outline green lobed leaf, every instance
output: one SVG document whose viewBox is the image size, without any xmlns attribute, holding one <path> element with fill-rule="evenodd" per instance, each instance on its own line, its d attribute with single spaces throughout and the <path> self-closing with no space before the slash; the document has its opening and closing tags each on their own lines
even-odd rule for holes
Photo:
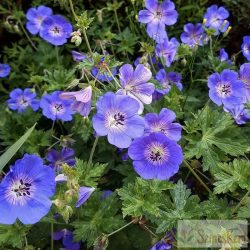
<svg viewBox="0 0 250 250">
<path fill-rule="evenodd" d="M 232 162 L 228 163 L 222 163 L 218 164 L 219 169 L 217 173 L 215 173 L 215 177 L 217 181 L 213 184 L 216 186 L 214 190 L 216 194 L 217 193 L 225 193 L 229 191 L 231 192 L 235 191 L 237 187 L 250 190 L 250 185 L 249 181 L 250 177 L 250 161 L 246 160 L 240 160 L 236 159 Z"/>
</svg>

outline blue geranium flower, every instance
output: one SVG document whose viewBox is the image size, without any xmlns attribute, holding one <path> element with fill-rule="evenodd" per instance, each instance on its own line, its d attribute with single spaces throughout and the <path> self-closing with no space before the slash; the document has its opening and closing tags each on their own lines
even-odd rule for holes
<svg viewBox="0 0 250 250">
<path fill-rule="evenodd" d="M 40 35 L 43 39 L 52 44 L 56 46 L 65 44 L 70 36 L 72 32 L 72 26 L 63 16 L 59 15 L 51 15 L 44 19 L 41 26 L 40 31 Z"/>
<path fill-rule="evenodd" d="M 79 207 L 88 200 L 92 193 L 94 192 L 95 188 L 91 187 L 80 187 L 78 195 L 78 200 L 76 204 L 77 209 Z"/>
<path fill-rule="evenodd" d="M 13 90 L 10 93 L 10 98 L 8 101 L 8 107 L 13 110 L 17 110 L 19 113 L 23 112 L 29 107 L 30 107 L 35 111 L 37 111 L 39 108 L 39 102 L 36 98 L 36 93 L 34 92 L 29 88 L 24 89 L 24 90 L 18 88 Z"/>
<path fill-rule="evenodd" d="M 191 47 L 201 46 L 207 42 L 207 38 L 201 23 L 194 24 L 190 23 L 184 25 L 184 31 L 181 35 L 181 41 Z"/>
<path fill-rule="evenodd" d="M 52 9 L 42 5 L 35 8 L 31 8 L 27 11 L 26 16 L 27 20 L 26 27 L 29 32 L 34 35 L 38 33 L 39 33 L 40 29 L 44 19 L 49 16 L 52 15 Z"/>
<path fill-rule="evenodd" d="M 239 105 L 236 105 L 232 107 L 228 108 L 223 107 L 225 111 L 230 113 L 234 119 L 236 123 L 240 125 L 245 123 L 250 120 L 250 109 L 246 109 L 243 104 Z"/>
<path fill-rule="evenodd" d="M 246 98 L 245 98 L 247 102 L 250 102 L 250 63 L 246 63 L 242 65 L 241 64 L 240 71 L 240 77 L 239 77 L 241 81 L 245 84 L 246 90 Z"/>
<path fill-rule="evenodd" d="M 205 26 L 207 27 L 215 30 L 215 35 L 217 35 L 221 32 L 224 33 L 227 29 L 229 26 L 229 22 L 226 20 L 229 16 L 229 12 L 223 7 L 219 7 L 216 5 L 211 5 L 207 10 L 204 16 L 205 22 Z"/>
<path fill-rule="evenodd" d="M 53 239 L 56 240 L 62 240 L 63 246 L 64 248 L 62 249 L 67 250 L 79 250 L 81 245 L 80 242 L 74 242 L 73 239 L 73 234 L 70 230 L 64 229 L 60 230 L 62 231 L 54 232 L 53 235 Z"/>
<path fill-rule="evenodd" d="M 149 36 L 158 42 L 163 42 L 164 39 L 167 38 L 167 34 L 165 28 L 166 25 L 172 25 L 176 23 L 178 15 L 177 11 L 175 10 L 175 6 L 173 2 L 169 0 L 165 0 L 164 2 L 158 4 L 158 0 L 145 0 L 145 4 L 146 10 L 141 10 L 139 13 L 138 18 L 139 22 L 147 24 L 147 32 Z"/>
<path fill-rule="evenodd" d="M 219 52 L 219 58 L 221 62 L 227 62 L 230 66 L 232 63 L 230 59 L 229 60 L 229 55 L 228 54 L 225 50 L 224 48 L 221 48 Z"/>
<path fill-rule="evenodd" d="M 60 171 L 60 167 L 65 163 L 69 165 L 70 166 L 74 166 L 75 164 L 75 159 L 74 157 L 75 153 L 73 149 L 71 148 L 63 148 L 60 152 L 54 149 L 49 150 L 47 154 L 46 155 L 46 159 L 49 163 L 49 166 L 55 170 L 58 171 Z"/>
<path fill-rule="evenodd" d="M 52 204 L 49 198 L 53 196 L 55 191 L 55 177 L 54 172 L 51 168 L 44 166 L 41 158 L 35 155 L 25 154 L 23 158 L 19 160 L 17 160 L 3 179 L 0 185 L 0 224 L 13 224 L 18 219 L 24 224 L 33 224 L 37 222 L 48 213 Z"/>
<path fill-rule="evenodd" d="M 152 95 L 154 91 L 154 84 L 149 82 L 147 82 L 151 79 L 152 75 L 151 70 L 146 67 L 142 64 L 138 64 L 134 70 L 132 65 L 128 64 L 124 64 L 119 70 L 119 74 L 121 85 L 122 85 L 122 89 L 118 90 L 117 94 L 126 95 L 127 95 L 137 100 L 140 106 L 138 113 L 140 114 L 142 113 L 144 108 L 143 104 L 150 104 L 152 101 Z"/>
<path fill-rule="evenodd" d="M 0 78 L 4 78 L 4 77 L 8 76 L 11 70 L 11 67 L 7 64 L 0 64 Z"/>
<path fill-rule="evenodd" d="M 158 97 L 161 97 L 166 94 L 171 90 L 171 87 L 173 84 L 181 91 L 183 87 L 181 81 L 182 78 L 180 74 L 175 72 L 171 72 L 167 73 L 164 69 L 160 69 L 157 73 L 155 77 L 159 82 L 162 88 L 158 89 L 160 88 L 155 89 L 156 94 L 161 96 Z M 158 99 L 160 98 L 155 98 Z"/>
<path fill-rule="evenodd" d="M 173 245 L 174 238 L 172 234 L 172 232 L 168 231 L 165 236 L 161 241 L 155 243 L 155 245 L 149 250 L 168 250 L 172 248 L 172 243 Z M 176 230 L 174 229 L 173 231 L 175 232 Z"/>
<path fill-rule="evenodd" d="M 145 115 L 145 134 L 149 134 L 155 132 L 160 132 L 170 139 L 176 141 L 180 140 L 181 136 L 182 126 L 178 123 L 173 123 L 176 118 L 176 116 L 174 112 L 166 108 L 164 108 L 160 111 L 159 115 L 155 113 L 149 113 Z"/>
<path fill-rule="evenodd" d="M 120 148 L 126 148 L 130 146 L 132 139 L 142 136 L 144 132 L 144 125 L 145 127 L 144 119 L 138 115 L 139 103 L 134 99 L 130 97 L 122 95 L 116 95 L 111 92 L 107 92 L 104 96 L 100 97 L 96 104 L 97 110 L 97 114 L 94 115 L 93 120 L 93 126 L 96 132 L 100 136 L 108 136 L 108 140 L 110 144 L 114 145 Z"/>
<path fill-rule="evenodd" d="M 80 52 L 74 51 L 74 50 L 70 53 L 72 53 L 73 60 L 79 62 L 84 60 L 88 58 L 87 56 Z"/>
<path fill-rule="evenodd" d="M 250 36 L 244 36 L 243 39 L 243 44 L 241 45 L 241 49 L 243 54 L 248 61 L 250 61 Z"/>
<path fill-rule="evenodd" d="M 62 100 L 60 97 L 61 91 L 56 91 L 51 94 L 46 94 L 41 98 L 40 102 L 40 106 L 43 110 L 43 115 L 50 119 L 54 121 L 57 119 L 59 119 L 63 121 L 72 121 L 72 114 L 76 113 L 71 109 L 72 101 L 70 100 Z"/>
<path fill-rule="evenodd" d="M 179 42 L 175 39 L 177 38 L 171 38 L 170 41 L 167 37 L 167 39 L 164 39 L 163 43 L 160 43 L 156 45 L 156 49 L 155 50 L 156 56 L 162 58 L 164 62 L 164 63 L 167 67 L 171 67 L 170 66 L 174 60 L 175 56 L 177 52 L 177 49 L 179 45 Z"/>
<path fill-rule="evenodd" d="M 128 155 L 133 161 L 133 166 L 135 170 L 142 178 L 147 179 L 157 179 L 164 180 L 168 179 L 179 171 L 179 166 L 183 160 L 183 155 L 181 147 L 174 141 L 169 139 L 162 133 L 152 133 L 136 139 L 135 139 L 130 146 L 128 150 Z"/>
<path fill-rule="evenodd" d="M 238 105 L 242 103 L 245 96 L 245 87 L 243 82 L 239 80 L 238 81 L 238 76 L 237 72 L 231 70 L 225 69 L 227 70 L 223 70 L 221 74 L 217 73 L 212 74 L 208 79 L 209 95 L 210 99 L 219 106 L 223 104 L 223 105 L 227 107 L 231 107 L 234 105 Z"/>
<path fill-rule="evenodd" d="M 92 91 L 92 87 L 90 86 L 86 87 L 86 88 L 79 91 L 71 92 L 62 92 L 64 93 L 60 94 L 60 98 L 64 100 L 72 100 L 72 102 L 71 109 L 81 114 L 82 116 L 87 117 L 89 114 L 91 110 Z"/>
</svg>

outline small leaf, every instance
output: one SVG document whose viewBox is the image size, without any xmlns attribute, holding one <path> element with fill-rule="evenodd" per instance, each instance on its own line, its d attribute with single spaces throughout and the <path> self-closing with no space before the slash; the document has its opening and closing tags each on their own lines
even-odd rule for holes
<svg viewBox="0 0 250 250">
<path fill-rule="evenodd" d="M 31 134 L 33 131 L 36 125 L 36 123 L 29 129 L 28 129 L 26 133 L 17 141 L 10 147 L 9 147 L 5 153 L 0 156 L 0 172 L 10 160 L 16 153 L 21 147 L 25 142 Z"/>
</svg>

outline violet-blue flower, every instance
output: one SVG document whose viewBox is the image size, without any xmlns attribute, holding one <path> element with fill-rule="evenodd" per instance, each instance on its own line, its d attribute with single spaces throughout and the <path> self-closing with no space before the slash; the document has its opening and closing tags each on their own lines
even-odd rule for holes
<svg viewBox="0 0 250 250">
<path fill-rule="evenodd" d="M 250 102 L 250 63 L 246 63 L 242 65 L 241 64 L 240 71 L 240 77 L 239 77 L 241 81 L 245 84 L 246 92 L 246 98 L 245 98 L 247 102 Z"/>
<path fill-rule="evenodd" d="M 205 34 L 204 30 L 201 23 L 196 23 L 198 24 L 187 23 L 189 24 L 184 25 L 184 31 L 181 35 L 181 41 L 185 44 L 186 44 L 192 48 L 197 46 L 201 46 L 207 42 L 207 38 Z"/>
<path fill-rule="evenodd" d="M 204 16 L 205 22 L 205 26 L 207 27 L 215 30 L 215 35 L 218 35 L 221 31 L 222 33 L 226 31 L 229 25 L 229 22 L 226 20 L 229 16 L 229 12 L 223 7 L 219 7 L 216 5 L 211 5 L 207 10 Z"/>
<path fill-rule="evenodd" d="M 23 90 L 19 88 L 15 89 L 10 92 L 10 99 L 8 99 L 8 107 L 12 110 L 16 110 L 20 113 L 24 112 L 28 107 L 30 107 L 35 111 L 37 111 L 39 108 L 39 102 L 36 98 L 36 93 L 29 88 L 27 88 Z"/>
<path fill-rule="evenodd" d="M 17 160 L 13 166 L 11 166 L 10 170 L 3 179 L 0 185 L 0 224 L 13 224 L 18 219 L 24 224 L 32 224 L 36 223 L 49 212 L 52 203 L 49 198 L 53 196 L 55 191 L 55 178 L 54 171 L 50 168 L 44 165 L 42 159 L 36 155 L 25 154 L 23 158 L 19 160 Z"/>
<path fill-rule="evenodd" d="M 71 109 L 81 114 L 82 116 L 87 117 L 89 114 L 91 110 L 92 91 L 92 87 L 90 86 L 86 87 L 86 88 L 79 91 L 71 92 L 62 92 L 64 93 L 60 94 L 60 98 L 64 100 L 72 100 L 72 102 Z"/>
<path fill-rule="evenodd" d="M 147 24 L 147 32 L 149 36 L 158 42 L 163 42 L 163 39 L 167 38 L 167 34 L 165 28 L 166 25 L 172 25 L 176 23 L 178 15 L 177 11 L 175 10 L 175 6 L 173 2 L 169 0 L 165 0 L 164 2 L 158 4 L 158 0 L 145 0 L 145 4 L 146 10 L 141 10 L 139 13 L 138 18 L 139 22 Z"/>
<path fill-rule="evenodd" d="M 159 82 L 162 88 L 158 89 L 159 88 L 155 89 L 156 92 L 162 95 L 168 94 L 173 84 L 181 91 L 183 87 L 181 82 L 181 78 L 182 79 L 180 74 L 175 72 L 170 72 L 168 73 L 164 70 L 166 69 L 160 69 L 157 73 L 155 77 Z"/>
<path fill-rule="evenodd" d="M 250 36 L 244 36 L 243 38 L 243 42 L 241 46 L 241 49 L 243 54 L 248 61 L 250 61 Z"/>
<path fill-rule="evenodd" d="M 156 56 L 162 58 L 164 62 L 163 62 L 167 67 L 171 67 L 170 66 L 174 60 L 175 56 L 177 52 L 177 49 L 179 45 L 179 42 L 175 39 L 177 38 L 171 38 L 170 41 L 167 37 L 166 39 L 164 39 L 163 43 L 157 44 L 155 50 Z"/>
<path fill-rule="evenodd" d="M 81 245 L 80 242 L 74 242 L 73 239 L 73 234 L 70 230 L 66 229 L 63 229 L 59 231 L 53 233 L 53 239 L 56 240 L 61 240 L 62 238 L 62 243 L 64 248 L 62 249 L 67 250 L 79 250 Z"/>
<path fill-rule="evenodd" d="M 54 121 L 58 119 L 62 120 L 63 121 L 70 121 L 72 120 L 72 116 L 75 112 L 71 109 L 72 101 L 70 100 L 62 100 L 60 97 L 61 91 L 56 91 L 51 94 L 46 94 L 41 98 L 40 103 L 40 107 L 41 107 L 43 111 L 43 115 L 50 119 Z"/>
<path fill-rule="evenodd" d="M 72 26 L 63 16 L 59 15 L 51 15 L 53 16 L 49 16 L 43 20 L 40 31 L 40 36 L 45 40 L 55 46 L 62 45 L 66 43 L 72 32 Z"/>
<path fill-rule="evenodd" d="M 150 250 L 167 250 L 172 248 L 172 245 L 168 243 L 163 240 L 162 241 L 156 242 Z"/>
<path fill-rule="evenodd" d="M 29 32 L 34 35 L 38 33 L 39 33 L 43 20 L 47 17 L 51 15 L 52 15 L 52 9 L 48 7 L 42 5 L 35 8 L 31 8 L 27 11 L 26 16 L 27 20 L 26 27 Z"/>
<path fill-rule="evenodd" d="M 75 153 L 73 149 L 71 148 L 64 148 L 60 151 L 58 151 L 54 149 L 49 150 L 47 154 L 46 155 L 46 159 L 49 163 L 49 166 L 55 170 L 56 171 L 60 171 L 61 166 L 66 163 L 67 164 L 70 166 L 74 166 L 75 164 L 75 159 L 74 157 Z"/>
<path fill-rule="evenodd" d="M 121 95 L 117 95 L 111 92 L 108 92 L 103 96 L 99 98 L 96 105 L 97 109 L 97 113 L 93 116 L 93 126 L 96 133 L 100 136 L 107 136 L 109 143 L 119 148 L 125 148 L 129 147 L 133 139 L 142 136 L 144 132 L 145 123 L 143 118 L 138 115 L 139 103 L 134 99 L 128 96 Z"/>
<path fill-rule="evenodd" d="M 95 188 L 91 187 L 80 187 L 78 195 L 78 200 L 76 204 L 76 208 L 80 207 L 81 205 L 87 201 L 93 192 L 94 192 Z"/>
<path fill-rule="evenodd" d="M 0 78 L 3 78 L 8 76 L 11 70 L 11 67 L 7 64 L 0 64 Z"/>
<path fill-rule="evenodd" d="M 218 73 L 214 73 L 208 78 L 209 96 L 212 101 L 219 106 L 223 104 L 224 106 L 229 107 L 241 104 L 245 95 L 245 87 L 243 82 L 239 80 L 238 79 L 238 73 L 232 70 L 224 69 L 220 74 Z"/>
<path fill-rule="evenodd" d="M 140 106 L 140 108 L 138 112 L 140 114 L 142 113 L 144 108 L 142 104 L 150 104 L 152 101 L 152 95 L 154 91 L 154 84 L 149 82 L 152 76 L 152 74 L 150 70 L 142 64 L 138 64 L 134 70 L 132 65 L 128 64 L 124 64 L 119 70 L 119 74 L 120 80 L 122 87 L 122 89 L 118 90 L 117 94 L 126 95 L 127 95 L 137 100 Z"/>
<path fill-rule="evenodd" d="M 182 127 L 179 123 L 175 123 L 176 116 L 174 112 L 173 111 L 166 108 L 164 108 L 160 111 L 159 115 L 155 113 L 150 113 L 146 114 L 144 118 L 145 120 L 145 134 L 149 134 L 155 132 L 160 132 L 164 134 L 167 137 L 172 140 L 177 141 L 181 139 L 181 135 Z"/>
<path fill-rule="evenodd" d="M 230 113 L 234 119 L 236 123 L 240 125 L 245 123 L 250 120 L 250 109 L 246 109 L 243 104 L 239 105 L 236 105 L 232 107 L 228 108 L 223 107 L 225 111 Z"/>
<path fill-rule="evenodd" d="M 129 157 L 133 160 L 133 166 L 135 170 L 142 178 L 147 179 L 155 179 L 166 180 L 178 172 L 179 166 L 183 160 L 183 155 L 181 147 L 174 141 L 169 139 L 162 133 L 152 133 L 136 139 L 135 139 L 129 147 L 128 152 Z"/>
<path fill-rule="evenodd" d="M 88 58 L 87 56 L 80 52 L 79 52 L 72 50 L 71 54 L 72 53 L 73 60 L 79 62 L 84 60 Z"/>
</svg>

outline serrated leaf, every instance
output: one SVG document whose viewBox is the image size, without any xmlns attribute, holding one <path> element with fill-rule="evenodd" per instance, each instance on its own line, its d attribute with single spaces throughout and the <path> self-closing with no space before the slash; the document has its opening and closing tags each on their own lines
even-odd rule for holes
<svg viewBox="0 0 250 250">
<path fill-rule="evenodd" d="M 186 188 L 182 181 L 178 181 L 178 183 L 176 184 L 174 189 L 170 191 L 172 199 L 172 203 L 170 201 L 169 208 L 162 211 L 160 219 L 156 233 L 162 233 L 173 228 L 177 226 L 177 221 L 181 219 L 194 219 L 192 218 L 199 219 L 202 214 L 202 210 L 199 204 L 199 197 L 195 195 L 191 195 L 191 191 L 190 190 Z"/>
<path fill-rule="evenodd" d="M 249 181 L 250 177 L 250 161 L 246 160 L 239 160 L 235 159 L 233 162 L 227 163 L 222 163 L 218 164 L 219 168 L 218 171 L 220 172 L 215 173 L 215 178 L 218 180 L 213 184 L 216 186 L 214 190 L 216 194 L 217 193 L 225 193 L 229 191 L 231 192 L 235 191 L 237 187 L 239 187 L 243 189 L 250 189 L 250 185 Z"/>
<path fill-rule="evenodd" d="M 97 183 L 99 179 L 103 174 L 106 169 L 108 164 L 102 164 L 98 163 L 94 164 L 89 164 L 80 159 L 76 159 L 76 163 L 75 168 L 78 173 L 79 179 L 79 184 L 85 186 L 96 187 L 98 183 Z"/>
<path fill-rule="evenodd" d="M 161 208 L 165 199 L 164 198 L 163 191 L 173 188 L 175 186 L 171 183 L 166 181 L 154 180 L 144 180 L 141 178 L 136 178 L 135 183 L 128 183 L 128 185 L 118 190 L 118 194 L 123 202 L 122 210 L 123 212 L 123 216 L 131 215 L 135 217 L 138 217 L 142 215 L 149 214 L 156 216 L 160 215 Z"/>
<path fill-rule="evenodd" d="M 186 123 L 185 129 L 188 134 L 185 138 L 188 142 L 187 146 L 185 148 L 185 155 L 188 160 L 194 157 L 198 159 L 202 157 L 203 159 L 203 167 L 204 171 L 210 169 L 213 173 L 218 167 L 218 163 L 223 160 L 227 158 L 227 155 L 234 156 L 244 155 L 245 152 L 249 151 L 249 144 L 241 134 L 240 128 L 235 125 L 233 120 L 231 116 L 227 113 L 223 112 L 223 113 L 213 110 L 208 107 L 205 107 L 204 110 L 200 111 L 195 115 L 193 120 Z"/>
</svg>

